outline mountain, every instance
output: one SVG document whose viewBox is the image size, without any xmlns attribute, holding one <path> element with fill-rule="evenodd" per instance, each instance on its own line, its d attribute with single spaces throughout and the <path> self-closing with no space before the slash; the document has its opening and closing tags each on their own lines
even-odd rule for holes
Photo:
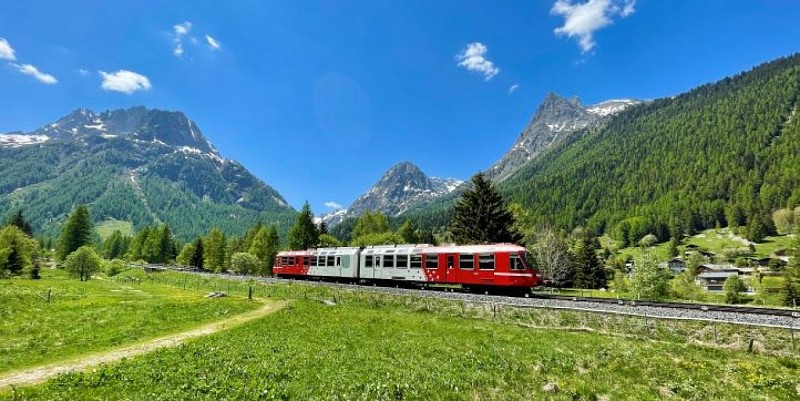
<svg viewBox="0 0 800 401">
<path fill-rule="evenodd" d="M 370 190 L 360 196 L 347 209 L 337 210 L 320 218 L 331 226 L 337 224 L 344 219 L 357 217 L 368 211 L 380 211 L 391 217 L 399 215 L 413 205 L 429 201 L 451 192 L 463 182 L 452 178 L 442 179 L 428 176 L 415 165 L 409 162 L 402 162 L 390 167 Z"/>
<path fill-rule="evenodd" d="M 57 235 L 58 227 L 76 203 L 88 204 L 96 223 L 111 218 L 130 221 L 137 227 L 162 222 L 170 224 L 179 238 L 186 239 L 205 233 L 213 226 L 221 227 L 231 233 L 240 233 L 258 219 L 287 226 L 295 213 L 278 192 L 251 174 L 238 162 L 223 158 L 202 133 L 195 123 L 179 112 L 134 107 L 97 113 L 87 109 L 78 109 L 50 124 L 29 133 L 15 132 L 0 136 L 0 211 L 11 211 L 22 207 L 37 231 L 49 236 Z"/>
<path fill-rule="evenodd" d="M 538 222 L 549 221 L 565 228 L 581 225 L 598 232 L 608 232 L 628 243 L 634 243 L 645 234 L 654 233 L 662 240 L 717 226 L 746 226 L 750 237 L 774 233 L 770 216 L 775 209 L 800 205 L 800 119 L 796 118 L 800 93 L 800 53 L 756 67 L 747 72 L 696 88 L 681 95 L 661 99 L 617 113 L 604 125 L 593 128 L 588 135 L 573 136 L 551 151 L 528 164 L 500 185 L 509 200 L 525 205 Z"/>
<path fill-rule="evenodd" d="M 620 112 L 631 106 L 641 103 L 641 101 L 630 99 L 610 100 L 586 107 L 583 106 L 578 98 L 567 99 L 554 93 L 549 93 L 539 106 L 532 118 L 513 145 L 501 158 L 485 171 L 486 176 L 496 182 L 505 180 L 522 167 L 545 151 L 556 146 L 571 134 L 583 130 L 607 117 Z"/>
</svg>

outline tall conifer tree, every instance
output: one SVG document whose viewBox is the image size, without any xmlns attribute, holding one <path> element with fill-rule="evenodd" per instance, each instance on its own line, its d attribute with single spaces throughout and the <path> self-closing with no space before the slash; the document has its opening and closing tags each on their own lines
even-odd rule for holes
<svg viewBox="0 0 800 401">
<path fill-rule="evenodd" d="M 87 208 L 83 205 L 78 205 L 72 212 L 62 228 L 57 249 L 56 256 L 57 260 L 61 261 L 65 260 L 68 255 L 84 245 L 91 245 L 92 241 L 93 225 L 91 217 Z"/>
<path fill-rule="evenodd" d="M 454 240 L 460 244 L 478 244 L 510 242 L 515 243 L 521 240 L 521 236 L 513 229 L 514 223 L 514 217 L 506 207 L 502 197 L 485 178 L 480 172 L 471 179 L 472 188 L 464 192 L 455 207 L 455 212 L 451 226 L 451 230 Z"/>
<path fill-rule="evenodd" d="M 320 234 L 317 226 L 313 221 L 313 215 L 309 203 L 306 201 L 292 228 L 289 230 L 288 239 L 289 248 L 295 250 L 302 250 L 316 247 L 319 242 L 319 236 Z"/>
</svg>

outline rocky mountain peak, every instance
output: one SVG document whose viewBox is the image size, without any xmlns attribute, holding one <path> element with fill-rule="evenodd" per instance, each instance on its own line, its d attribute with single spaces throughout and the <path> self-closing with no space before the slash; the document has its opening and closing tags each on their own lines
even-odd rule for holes
<svg viewBox="0 0 800 401">
<path fill-rule="evenodd" d="M 373 187 L 356 199 L 349 208 L 344 211 L 339 210 L 320 218 L 333 226 L 346 217 L 356 217 L 368 211 L 380 211 L 390 216 L 395 216 L 405 211 L 411 206 L 418 202 L 431 200 L 442 195 L 449 193 L 459 186 L 462 182 L 453 178 L 443 179 L 428 176 L 417 166 L 409 162 L 400 162 L 387 170 Z"/>
<path fill-rule="evenodd" d="M 613 100 L 599 103 L 585 108 L 578 97 L 568 99 L 550 91 L 538 107 L 532 118 L 509 151 L 484 173 L 493 181 L 502 181 L 510 176 L 526 163 L 533 159 L 546 150 L 554 146 L 572 133 L 585 129 L 605 117 L 619 112 L 632 105 L 640 103 L 639 101 L 630 99 Z"/>
</svg>

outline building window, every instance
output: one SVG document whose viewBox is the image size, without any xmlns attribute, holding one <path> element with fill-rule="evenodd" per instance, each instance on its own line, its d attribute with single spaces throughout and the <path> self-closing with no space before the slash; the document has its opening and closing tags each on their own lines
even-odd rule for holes
<svg viewBox="0 0 800 401">
<path fill-rule="evenodd" d="M 398 268 L 402 268 L 404 269 L 408 267 L 408 255 L 397 255 L 396 258 L 396 267 Z"/>
<path fill-rule="evenodd" d="M 479 254 L 479 270 L 495 270 L 495 258 L 494 254 Z"/>
<path fill-rule="evenodd" d="M 394 266 L 394 255 L 384 255 L 383 258 L 383 267 L 386 268 L 393 268 Z"/>
<path fill-rule="evenodd" d="M 414 255 L 410 255 L 410 268 L 414 269 L 418 269 L 421 268 L 422 262 L 422 256 L 418 254 Z"/>
<path fill-rule="evenodd" d="M 459 268 L 462 269 L 470 269 L 468 270 L 474 269 L 474 256 L 471 254 L 459 254 Z"/>
</svg>

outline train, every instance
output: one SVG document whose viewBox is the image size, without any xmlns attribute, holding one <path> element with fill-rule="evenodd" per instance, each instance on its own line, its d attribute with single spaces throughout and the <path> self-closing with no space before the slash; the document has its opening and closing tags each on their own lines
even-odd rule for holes
<svg viewBox="0 0 800 401">
<path fill-rule="evenodd" d="M 303 278 L 352 282 L 361 284 L 428 287 L 437 286 L 451 287 L 458 286 L 467 291 L 480 292 L 515 292 L 528 295 L 531 289 L 542 284 L 542 274 L 528 262 L 528 253 L 525 248 L 514 244 L 460 245 L 435 246 L 427 244 L 405 244 L 359 247 L 340 247 L 285 251 L 278 253 L 274 261 L 273 275 L 284 278 Z"/>
</svg>

